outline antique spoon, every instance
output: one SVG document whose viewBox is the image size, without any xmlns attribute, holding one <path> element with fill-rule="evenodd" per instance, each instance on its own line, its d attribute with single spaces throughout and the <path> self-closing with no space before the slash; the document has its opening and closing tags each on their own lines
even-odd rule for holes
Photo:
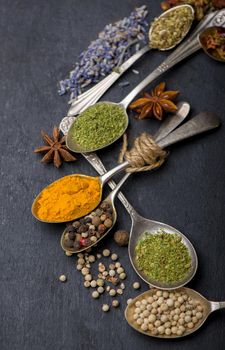
<svg viewBox="0 0 225 350">
<path fill-rule="evenodd" d="M 74 116 L 82 112 L 88 107 L 93 104 L 97 102 L 100 98 L 119 77 L 130 67 L 141 57 L 148 51 L 152 50 L 151 45 L 151 39 L 154 32 L 153 22 L 150 26 L 149 35 L 149 39 L 150 43 L 138 51 L 126 61 L 121 65 L 120 65 L 110 74 L 93 87 L 88 90 L 80 95 L 77 98 L 70 101 L 71 106 L 68 112 L 68 116 Z M 194 9 L 190 5 L 184 4 L 185 5 L 180 5 L 172 8 L 162 13 L 157 19 L 162 18 L 167 16 L 167 14 L 177 10 L 177 8 L 189 8 L 194 20 Z M 161 51 L 171 50 L 176 46 L 185 38 L 189 31 L 193 22 L 191 20 L 183 34 L 178 41 L 169 47 L 165 49 L 157 49 Z M 66 116 L 63 121 L 66 122 Z"/>
<path fill-rule="evenodd" d="M 154 136 L 154 141 L 158 142 L 165 137 L 179 125 L 187 116 L 190 110 L 190 105 L 186 102 L 180 102 L 178 105 L 178 110 L 176 114 L 170 116 L 163 122 L 158 130 Z M 97 242 L 95 242 L 87 247 L 83 247 L 78 250 L 72 248 L 68 248 L 65 243 L 65 237 L 68 229 L 65 229 L 61 237 L 61 245 L 62 249 L 71 253 L 78 253 L 85 250 L 89 248 L 93 245 L 95 245 L 111 231 L 117 219 L 117 215 L 114 203 L 115 198 L 120 188 L 126 180 L 130 174 L 128 172 L 118 185 L 114 184 L 114 189 L 107 197 L 104 201 L 109 203 L 113 210 L 113 223 L 111 227 L 99 238 Z M 124 197 L 121 193 L 120 195 Z M 123 204 L 123 199 L 122 202 Z"/>
<path fill-rule="evenodd" d="M 126 308 L 125 313 L 125 317 L 129 325 L 135 329 L 135 330 L 148 336 L 159 338 L 168 339 L 173 339 L 183 337 L 191 334 L 199 329 L 203 325 L 210 314 L 215 311 L 221 309 L 225 308 L 225 302 L 221 302 L 211 301 L 208 300 L 199 293 L 192 289 L 185 287 L 183 287 L 176 290 L 178 292 L 183 292 L 190 296 L 194 301 L 198 302 L 202 305 L 203 309 L 203 316 L 193 328 L 186 331 L 182 336 L 172 334 L 168 336 L 166 335 L 154 335 L 149 332 L 151 331 L 145 331 L 147 332 L 142 331 L 140 327 L 135 324 L 133 319 L 133 315 L 135 307 L 135 303 L 140 300 L 146 299 L 154 294 L 154 289 L 151 289 L 139 295 L 131 301 L 131 302 Z"/>
<path fill-rule="evenodd" d="M 203 132 L 217 128 L 220 124 L 219 118 L 215 114 L 207 112 L 203 112 L 193 118 L 188 122 L 184 124 L 171 133 L 160 141 L 158 143 L 159 147 L 165 148 L 175 143 L 196 135 Z M 101 192 L 104 185 L 106 183 L 116 174 L 124 170 L 129 167 L 129 163 L 126 161 L 121 164 L 117 166 L 98 178 L 101 188 Z M 41 221 L 51 223 L 48 221 L 40 220 L 37 213 L 38 203 L 39 198 L 42 194 L 42 190 L 33 202 L 31 210 L 34 217 Z M 84 177 L 86 175 L 76 175 Z M 89 175 L 87 178 L 91 178 Z M 71 220 L 73 220 L 77 217 L 75 217 Z M 101 200 L 101 195 L 99 200 Z M 70 219 L 66 221 L 71 221 Z M 97 203 L 95 206 L 99 204 Z"/>
<path fill-rule="evenodd" d="M 225 26 L 225 10 L 222 10 L 211 13 L 204 18 L 197 27 L 189 39 L 178 47 L 171 55 L 169 55 L 165 61 L 151 73 L 129 93 L 122 101 L 118 103 L 108 102 L 98 102 L 100 103 L 111 104 L 116 106 L 120 106 L 124 111 L 124 119 L 125 117 L 124 129 L 110 144 L 116 141 L 123 134 L 127 127 L 129 122 L 128 117 L 126 110 L 131 101 L 149 84 L 168 70 L 187 57 L 201 48 L 198 38 L 199 33 L 204 29 L 212 25 L 215 25 L 219 22 L 221 26 Z M 77 121 L 76 119 L 72 124 L 67 135 L 67 147 L 75 152 L 80 153 L 95 151 L 106 146 L 95 149 L 83 149 L 76 141 L 73 130 Z"/>
</svg>

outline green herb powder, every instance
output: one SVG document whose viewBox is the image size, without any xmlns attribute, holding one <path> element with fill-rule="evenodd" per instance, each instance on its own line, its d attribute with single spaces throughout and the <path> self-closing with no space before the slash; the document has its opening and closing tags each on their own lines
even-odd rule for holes
<svg viewBox="0 0 225 350">
<path fill-rule="evenodd" d="M 160 230 L 155 233 L 145 232 L 136 245 L 136 261 L 139 268 L 149 279 L 164 283 L 171 283 L 180 281 L 184 279 L 190 271 L 191 267 L 191 259 L 187 247 L 182 242 L 181 236 L 177 234 L 170 234 L 166 233 L 162 230 Z"/>
<path fill-rule="evenodd" d="M 113 104 L 101 102 L 87 108 L 83 113 L 82 112 L 79 116 L 76 122 L 72 126 L 70 131 L 75 142 L 84 150 L 94 150 L 105 146 L 111 143 L 122 135 L 125 130 L 127 122 L 126 114 L 123 107 Z"/>
</svg>

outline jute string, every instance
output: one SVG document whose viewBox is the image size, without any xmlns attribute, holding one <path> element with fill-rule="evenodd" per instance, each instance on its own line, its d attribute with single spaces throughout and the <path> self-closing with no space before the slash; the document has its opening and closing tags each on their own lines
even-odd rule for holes
<svg viewBox="0 0 225 350">
<path fill-rule="evenodd" d="M 163 164 L 167 156 L 167 152 L 162 149 L 154 140 L 151 135 L 147 134 L 148 133 L 144 133 L 135 139 L 133 147 L 129 150 L 127 150 L 128 144 L 127 137 L 124 133 L 123 144 L 119 157 L 119 163 L 122 163 L 125 159 L 131 166 L 127 168 L 126 171 L 131 173 L 149 171 L 159 167 Z"/>
</svg>

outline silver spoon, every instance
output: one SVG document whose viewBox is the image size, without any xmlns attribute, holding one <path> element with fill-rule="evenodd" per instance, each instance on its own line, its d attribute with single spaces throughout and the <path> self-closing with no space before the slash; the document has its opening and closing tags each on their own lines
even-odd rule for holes
<svg viewBox="0 0 225 350">
<path fill-rule="evenodd" d="M 158 130 L 154 136 L 155 141 L 158 142 L 165 137 L 179 125 L 187 116 L 190 110 L 190 105 L 185 102 L 180 102 L 178 105 L 178 110 L 176 114 L 170 116 L 163 122 Z M 68 251 L 71 253 L 78 253 L 90 248 L 91 246 L 95 245 L 109 233 L 112 229 L 117 219 L 117 214 L 116 209 L 114 203 L 115 198 L 119 190 L 129 176 L 131 174 L 127 173 L 121 180 L 117 185 L 115 183 L 114 189 L 106 198 L 103 202 L 108 202 L 112 208 L 113 212 L 113 223 L 111 227 L 95 242 L 87 247 L 83 247 L 76 251 L 74 248 L 69 248 L 65 243 L 65 237 L 68 229 L 65 229 L 61 237 L 61 246 L 64 251 Z"/>
<path fill-rule="evenodd" d="M 71 106 L 68 112 L 68 116 L 74 116 L 81 113 L 83 111 L 88 107 L 93 104 L 97 102 L 100 98 L 119 77 L 130 67 L 141 57 L 148 51 L 152 50 L 151 45 L 151 39 L 154 32 L 154 27 L 153 22 L 150 27 L 149 34 L 149 39 L 150 43 L 137 52 L 131 57 L 110 74 L 93 87 L 80 95 L 77 98 L 70 101 Z M 178 8 L 189 8 L 191 13 L 194 20 L 194 9 L 189 5 L 183 4 L 185 5 L 180 5 L 172 8 L 162 13 L 157 19 L 165 17 L 170 13 L 174 11 Z M 187 27 L 185 31 L 178 41 L 169 47 L 164 49 L 157 49 L 160 51 L 164 51 L 173 49 L 176 46 L 185 38 L 188 33 L 190 29 L 192 24 L 193 19 Z M 66 121 L 64 117 L 64 122 Z"/>
<path fill-rule="evenodd" d="M 189 39 L 178 47 L 172 54 L 168 56 L 166 60 L 151 73 L 129 93 L 121 102 L 117 103 L 110 102 L 110 104 L 114 104 L 121 107 L 124 111 L 126 121 L 124 129 L 122 133 L 118 137 L 113 140 L 113 142 L 117 140 L 123 133 L 126 129 L 128 125 L 128 116 L 126 112 L 127 107 L 136 96 L 138 94 L 149 84 L 168 70 L 187 57 L 201 48 L 201 46 L 198 40 L 198 36 L 201 31 L 211 25 L 216 25 L 219 21 L 221 26 L 225 26 L 225 10 L 222 10 L 211 13 L 204 18 L 197 27 Z M 69 130 L 67 137 L 67 146 L 73 151 L 79 153 L 95 151 L 99 149 L 83 149 L 77 144 L 75 139 L 73 135 L 73 127 L 76 123 L 76 119 Z M 99 102 L 104 103 L 108 104 L 108 102 Z"/>
<path fill-rule="evenodd" d="M 125 317 L 129 325 L 135 329 L 135 330 L 148 336 L 159 338 L 167 339 L 171 339 L 183 337 L 191 334 L 198 330 L 205 322 L 210 314 L 215 311 L 221 309 L 225 309 L 225 302 L 221 302 L 211 301 L 208 300 L 199 293 L 192 289 L 186 287 L 182 287 L 175 291 L 180 292 L 184 292 L 189 296 L 195 301 L 200 302 L 203 308 L 203 316 L 201 320 L 199 320 L 195 327 L 185 332 L 182 336 L 176 335 L 172 335 L 168 336 L 164 335 L 152 335 L 149 331 L 145 332 L 140 329 L 136 325 L 133 320 L 133 315 L 135 307 L 135 303 L 140 300 L 147 299 L 148 297 L 153 295 L 155 291 L 151 289 L 139 295 L 131 301 L 131 302 L 127 307 L 125 311 Z"/>
<path fill-rule="evenodd" d="M 184 124 L 166 137 L 160 141 L 158 143 L 160 147 L 165 148 L 175 143 L 193 136 L 203 132 L 217 128 L 221 124 L 218 118 L 214 113 L 204 112 L 193 118 L 188 122 Z M 129 163 L 126 161 L 106 173 L 98 178 L 100 184 L 101 192 L 102 194 L 102 189 L 105 183 L 106 183 L 116 174 L 124 170 L 129 167 Z M 40 220 L 37 213 L 38 203 L 39 197 L 43 194 L 40 192 L 33 202 L 31 210 L 34 217 L 39 220 L 44 222 L 55 223 L 51 221 Z M 76 219 L 75 217 L 66 221 L 70 221 Z M 79 176 L 85 177 L 85 175 L 76 175 Z M 86 177 L 90 179 L 92 177 L 88 176 Z M 56 223 L 62 222 L 61 220 Z M 99 201 L 99 203 L 101 199 L 101 195 Z M 97 203 L 95 207 L 99 204 Z"/>
</svg>

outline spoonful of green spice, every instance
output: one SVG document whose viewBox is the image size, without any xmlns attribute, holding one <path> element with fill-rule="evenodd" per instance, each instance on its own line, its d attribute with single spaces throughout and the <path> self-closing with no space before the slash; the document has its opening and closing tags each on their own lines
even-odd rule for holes
<svg viewBox="0 0 225 350">
<path fill-rule="evenodd" d="M 164 230 L 165 229 L 160 229 L 155 232 L 144 232 L 137 243 L 135 250 L 136 252 L 136 262 L 140 271 L 145 274 L 148 279 L 158 282 L 169 284 L 181 282 L 189 275 L 192 266 L 192 262 L 187 245 L 185 245 L 185 241 L 182 241 L 182 236 L 176 233 L 172 233 Z"/>
<path fill-rule="evenodd" d="M 122 136 L 126 129 L 128 125 L 128 117 L 123 107 L 118 104 L 113 103 L 109 102 L 99 102 L 94 105 L 89 107 L 83 112 L 79 116 L 76 120 L 72 125 L 68 133 L 67 138 L 67 147 L 71 149 L 76 150 L 76 152 L 86 152 L 95 151 L 108 145 L 112 143 Z"/>
</svg>

